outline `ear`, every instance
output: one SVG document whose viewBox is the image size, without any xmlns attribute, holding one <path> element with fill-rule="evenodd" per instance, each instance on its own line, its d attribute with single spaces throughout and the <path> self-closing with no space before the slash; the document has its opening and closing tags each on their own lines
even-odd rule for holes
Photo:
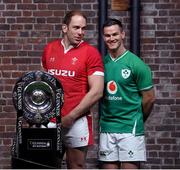
<svg viewBox="0 0 180 170">
<path fill-rule="evenodd" d="M 68 25 L 64 24 L 63 23 L 62 28 L 63 33 L 66 33 L 67 31 L 67 26 Z"/>
<path fill-rule="evenodd" d="M 121 34 L 123 41 L 125 38 L 125 31 L 122 31 Z"/>
</svg>

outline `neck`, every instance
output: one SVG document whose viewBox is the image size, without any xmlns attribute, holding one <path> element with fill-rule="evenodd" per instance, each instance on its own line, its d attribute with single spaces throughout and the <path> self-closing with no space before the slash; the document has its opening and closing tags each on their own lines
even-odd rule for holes
<svg viewBox="0 0 180 170">
<path fill-rule="evenodd" d="M 123 48 L 117 50 L 113 50 L 109 51 L 110 54 L 112 58 L 115 58 L 113 59 L 117 58 L 123 54 L 126 50 L 127 49 L 123 47 Z"/>
<path fill-rule="evenodd" d="M 72 46 L 66 37 L 64 37 L 63 40 L 62 39 L 65 49 L 67 49 L 71 46 Z"/>
</svg>

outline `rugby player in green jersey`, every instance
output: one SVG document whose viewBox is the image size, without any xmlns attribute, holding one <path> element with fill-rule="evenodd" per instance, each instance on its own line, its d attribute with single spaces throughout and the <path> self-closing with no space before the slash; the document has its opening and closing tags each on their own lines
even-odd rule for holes
<svg viewBox="0 0 180 170">
<path fill-rule="evenodd" d="M 107 169 L 138 169 L 141 161 L 146 161 L 146 151 L 144 133 L 144 123 L 152 110 L 155 99 L 152 80 L 152 74 L 150 68 L 137 56 L 125 48 L 124 44 L 125 34 L 122 24 L 118 19 L 108 19 L 103 26 L 103 37 L 109 53 L 104 57 L 105 77 L 105 85 L 104 96 L 101 103 L 100 114 L 100 134 L 99 155 L 99 159 L 102 164 L 102 168 Z"/>
</svg>

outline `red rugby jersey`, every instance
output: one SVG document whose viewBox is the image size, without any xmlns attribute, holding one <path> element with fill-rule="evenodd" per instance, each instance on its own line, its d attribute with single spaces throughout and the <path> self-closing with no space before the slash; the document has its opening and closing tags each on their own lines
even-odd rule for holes
<svg viewBox="0 0 180 170">
<path fill-rule="evenodd" d="M 42 58 L 42 64 L 45 70 L 46 70 L 52 75 L 59 79 L 63 87 L 64 93 L 64 103 L 61 112 L 62 116 L 63 116 L 67 115 L 70 111 L 78 105 L 82 99 L 86 94 L 88 90 L 88 76 L 93 74 L 96 73 L 101 73 L 100 74 L 104 72 L 103 63 L 100 54 L 96 48 L 90 45 L 86 42 L 82 42 L 79 46 L 69 49 L 71 50 L 66 51 L 64 50 L 64 46 L 62 45 L 61 40 L 56 40 L 47 44 L 47 45 L 44 50 L 44 52 Z"/>
</svg>

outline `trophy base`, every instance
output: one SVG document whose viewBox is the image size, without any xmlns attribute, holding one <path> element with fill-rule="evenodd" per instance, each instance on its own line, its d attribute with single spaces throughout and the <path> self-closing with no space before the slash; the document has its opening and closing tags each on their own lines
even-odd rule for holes
<svg viewBox="0 0 180 170">
<path fill-rule="evenodd" d="M 61 167 L 62 153 L 57 148 L 58 144 L 57 139 L 58 141 L 57 133 L 57 129 L 55 128 L 47 129 L 49 128 L 43 128 L 45 129 L 39 128 L 22 128 L 21 134 L 22 138 L 20 139 L 18 138 L 20 144 L 16 144 L 16 148 L 18 148 L 17 155 L 18 156 L 12 156 L 12 168 L 15 169 L 56 169 Z"/>
<path fill-rule="evenodd" d="M 45 165 L 34 162 L 27 160 L 22 159 L 14 157 L 12 157 L 11 161 L 11 165 L 12 169 L 55 169 L 59 168 L 57 169 L 61 168 L 61 166 L 57 167 Z"/>
</svg>

